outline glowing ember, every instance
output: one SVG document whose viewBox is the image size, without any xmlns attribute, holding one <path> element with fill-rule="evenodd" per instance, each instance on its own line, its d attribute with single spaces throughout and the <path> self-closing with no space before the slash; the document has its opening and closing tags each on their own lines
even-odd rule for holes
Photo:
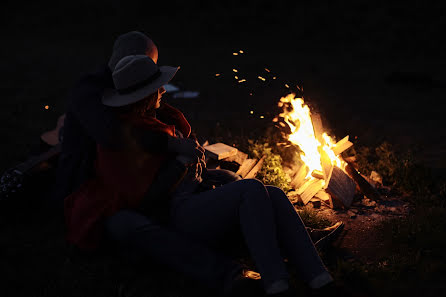
<svg viewBox="0 0 446 297">
<path fill-rule="evenodd" d="M 279 115 L 289 127 L 291 129 L 291 133 L 287 136 L 289 141 L 298 146 L 302 152 L 300 156 L 301 159 L 309 169 L 306 178 L 309 178 L 314 170 L 321 172 L 323 172 L 323 166 L 321 162 L 321 154 L 327 155 L 332 165 L 344 169 L 346 164 L 332 150 L 336 142 L 329 136 L 325 132 L 320 139 L 322 143 L 316 138 L 309 107 L 305 105 L 302 98 L 295 98 L 295 94 L 291 94 L 281 98 L 278 104 L 279 107 L 283 107 L 283 112 Z"/>
<path fill-rule="evenodd" d="M 246 79 L 242 79 L 237 82 L 239 83 L 246 82 Z"/>
<path fill-rule="evenodd" d="M 50 108 L 48 107 L 50 106 L 46 105 L 44 106 L 45 110 L 48 110 Z"/>
<path fill-rule="evenodd" d="M 266 79 L 260 76 L 258 76 L 258 80 L 259 79 L 263 81 L 267 80 Z"/>
</svg>

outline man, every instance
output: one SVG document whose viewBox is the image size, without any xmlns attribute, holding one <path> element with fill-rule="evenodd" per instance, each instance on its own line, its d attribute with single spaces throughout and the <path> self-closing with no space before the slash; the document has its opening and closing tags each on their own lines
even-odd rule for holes
<svg viewBox="0 0 446 297">
<path fill-rule="evenodd" d="M 58 171 L 57 187 L 53 198 L 60 207 L 65 197 L 76 189 L 92 175 L 96 143 L 108 148 L 123 149 L 133 149 L 129 146 L 136 145 L 149 152 L 169 151 L 196 158 L 202 158 L 204 151 L 194 140 L 171 137 L 161 133 L 149 132 L 133 127 L 127 126 L 117 119 L 112 109 L 102 104 L 101 100 L 104 89 L 113 87 L 111 72 L 122 57 L 137 54 L 144 54 L 148 56 L 156 63 L 158 59 L 158 51 L 153 41 L 142 33 L 133 31 L 122 35 L 115 42 L 112 55 L 107 66 L 103 66 L 97 71 L 81 78 L 69 94 L 63 135 L 62 152 L 59 159 L 60 165 Z"/>
<path fill-rule="evenodd" d="M 107 66 L 81 78 L 70 93 L 63 132 L 62 151 L 59 162 L 56 190 L 53 198 L 58 209 L 62 209 L 64 198 L 78 189 L 81 184 L 92 176 L 95 157 L 96 144 L 112 149 L 123 150 L 132 150 L 136 146 L 148 152 L 168 151 L 198 159 L 203 158 L 204 151 L 194 139 L 174 138 L 162 133 L 149 132 L 123 124 L 116 116 L 111 108 L 102 104 L 101 100 L 105 89 L 113 87 L 111 72 L 121 58 L 129 55 L 146 54 L 156 63 L 158 59 L 158 51 L 153 41 L 140 32 L 133 31 L 122 35 L 115 42 L 111 58 Z M 177 234 L 154 223 L 145 216 L 129 211 L 109 218 L 106 228 L 110 238 L 124 253 L 133 257 L 138 262 L 147 256 L 210 286 L 230 292 L 243 287 L 251 281 L 243 276 L 242 266 L 223 256 L 217 254 L 205 247 L 189 241 Z"/>
</svg>

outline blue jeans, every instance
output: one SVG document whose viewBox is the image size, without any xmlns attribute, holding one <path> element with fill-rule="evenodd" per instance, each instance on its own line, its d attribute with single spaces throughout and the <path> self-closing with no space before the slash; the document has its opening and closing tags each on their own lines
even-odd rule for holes
<svg viewBox="0 0 446 297">
<path fill-rule="evenodd" d="M 105 228 L 107 236 L 123 255 L 135 262 L 140 262 L 148 259 L 156 261 L 186 275 L 211 287 L 225 290 L 232 285 L 232 279 L 242 268 L 239 264 L 233 261 L 229 258 L 214 251 L 192 239 L 151 221 L 149 218 L 131 210 L 122 210 L 117 213 L 106 220 Z M 236 175 L 229 171 L 223 170 L 209 170 L 209 177 L 219 183 L 224 184 L 239 179 Z"/>
<path fill-rule="evenodd" d="M 243 268 L 229 258 L 213 251 L 207 247 L 163 226 L 153 223 L 149 218 L 131 210 L 122 210 L 107 219 L 105 227 L 107 236 L 114 244 L 122 254 L 135 263 L 140 263 L 149 260 L 155 261 L 207 285 L 212 288 L 222 289 L 231 285 L 232 277 Z"/>
<path fill-rule="evenodd" d="M 304 281 L 309 282 L 321 274 L 327 271 L 312 242 L 300 217 L 283 191 L 276 187 L 263 185 L 260 181 L 253 179 L 246 179 L 230 183 L 209 191 L 198 193 L 179 195 L 172 200 L 171 223 L 174 228 L 188 237 L 209 246 L 215 246 L 230 234 L 241 230 L 245 242 L 264 282 L 265 288 L 276 281 L 289 278 L 281 253 L 288 258 L 290 263 L 296 268 Z"/>
</svg>

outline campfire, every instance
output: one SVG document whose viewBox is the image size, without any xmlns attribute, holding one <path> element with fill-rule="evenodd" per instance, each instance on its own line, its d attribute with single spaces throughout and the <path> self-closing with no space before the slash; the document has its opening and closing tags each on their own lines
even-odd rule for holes
<svg viewBox="0 0 446 297">
<path fill-rule="evenodd" d="M 290 186 L 294 190 L 287 194 L 292 202 L 300 202 L 305 205 L 309 203 L 325 205 L 332 208 L 349 208 L 352 203 L 357 188 L 370 199 L 379 199 L 379 195 L 374 189 L 357 171 L 353 166 L 342 158 L 341 154 L 353 145 L 347 136 L 337 142 L 324 131 L 321 118 L 317 113 L 312 113 L 302 98 L 297 98 L 293 93 L 279 99 L 278 105 L 283 111 L 272 121 L 284 128 L 288 128 L 289 132 L 283 135 L 289 143 L 281 143 L 277 145 L 295 146 L 299 148 L 298 161 L 291 164 L 283 164 L 291 179 Z M 247 154 L 239 151 L 236 148 L 220 143 L 205 146 L 208 156 L 215 161 L 211 167 L 231 169 L 244 178 L 254 178 L 263 165 L 265 156 L 259 160 L 248 158 Z M 237 164 L 236 168 L 230 166 Z"/>
<path fill-rule="evenodd" d="M 337 142 L 325 132 L 323 130 L 321 119 L 318 114 L 311 113 L 309 107 L 305 105 L 302 98 L 296 98 L 293 93 L 281 98 L 278 104 L 283 110 L 273 121 L 278 123 L 283 127 L 288 126 L 291 132 L 286 136 L 289 142 L 299 147 L 300 151 L 299 156 L 302 164 L 292 164 L 289 171 L 292 178 L 291 185 L 296 191 L 297 196 L 304 205 L 311 201 L 315 202 L 319 201 L 331 207 L 337 206 L 348 207 L 351 205 L 356 188 L 356 184 L 348 175 L 345 171 L 347 164 L 340 155 L 344 151 L 353 145 L 348 136 Z"/>
</svg>

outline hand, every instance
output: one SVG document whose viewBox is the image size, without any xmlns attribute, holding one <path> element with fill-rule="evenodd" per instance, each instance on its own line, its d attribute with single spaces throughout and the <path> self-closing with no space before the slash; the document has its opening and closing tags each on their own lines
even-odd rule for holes
<svg viewBox="0 0 446 297">
<path fill-rule="evenodd" d="M 175 159 L 184 165 L 184 166 L 188 168 L 188 173 L 192 175 L 194 179 L 201 179 L 201 176 L 203 172 L 203 168 L 205 168 L 205 163 L 200 161 L 199 159 L 193 159 L 183 155 L 178 155 Z"/>
<path fill-rule="evenodd" d="M 185 138 L 169 137 L 168 140 L 168 150 L 188 157 L 196 161 L 200 161 L 205 159 L 204 152 L 204 148 L 195 140 L 189 138 Z"/>
</svg>

